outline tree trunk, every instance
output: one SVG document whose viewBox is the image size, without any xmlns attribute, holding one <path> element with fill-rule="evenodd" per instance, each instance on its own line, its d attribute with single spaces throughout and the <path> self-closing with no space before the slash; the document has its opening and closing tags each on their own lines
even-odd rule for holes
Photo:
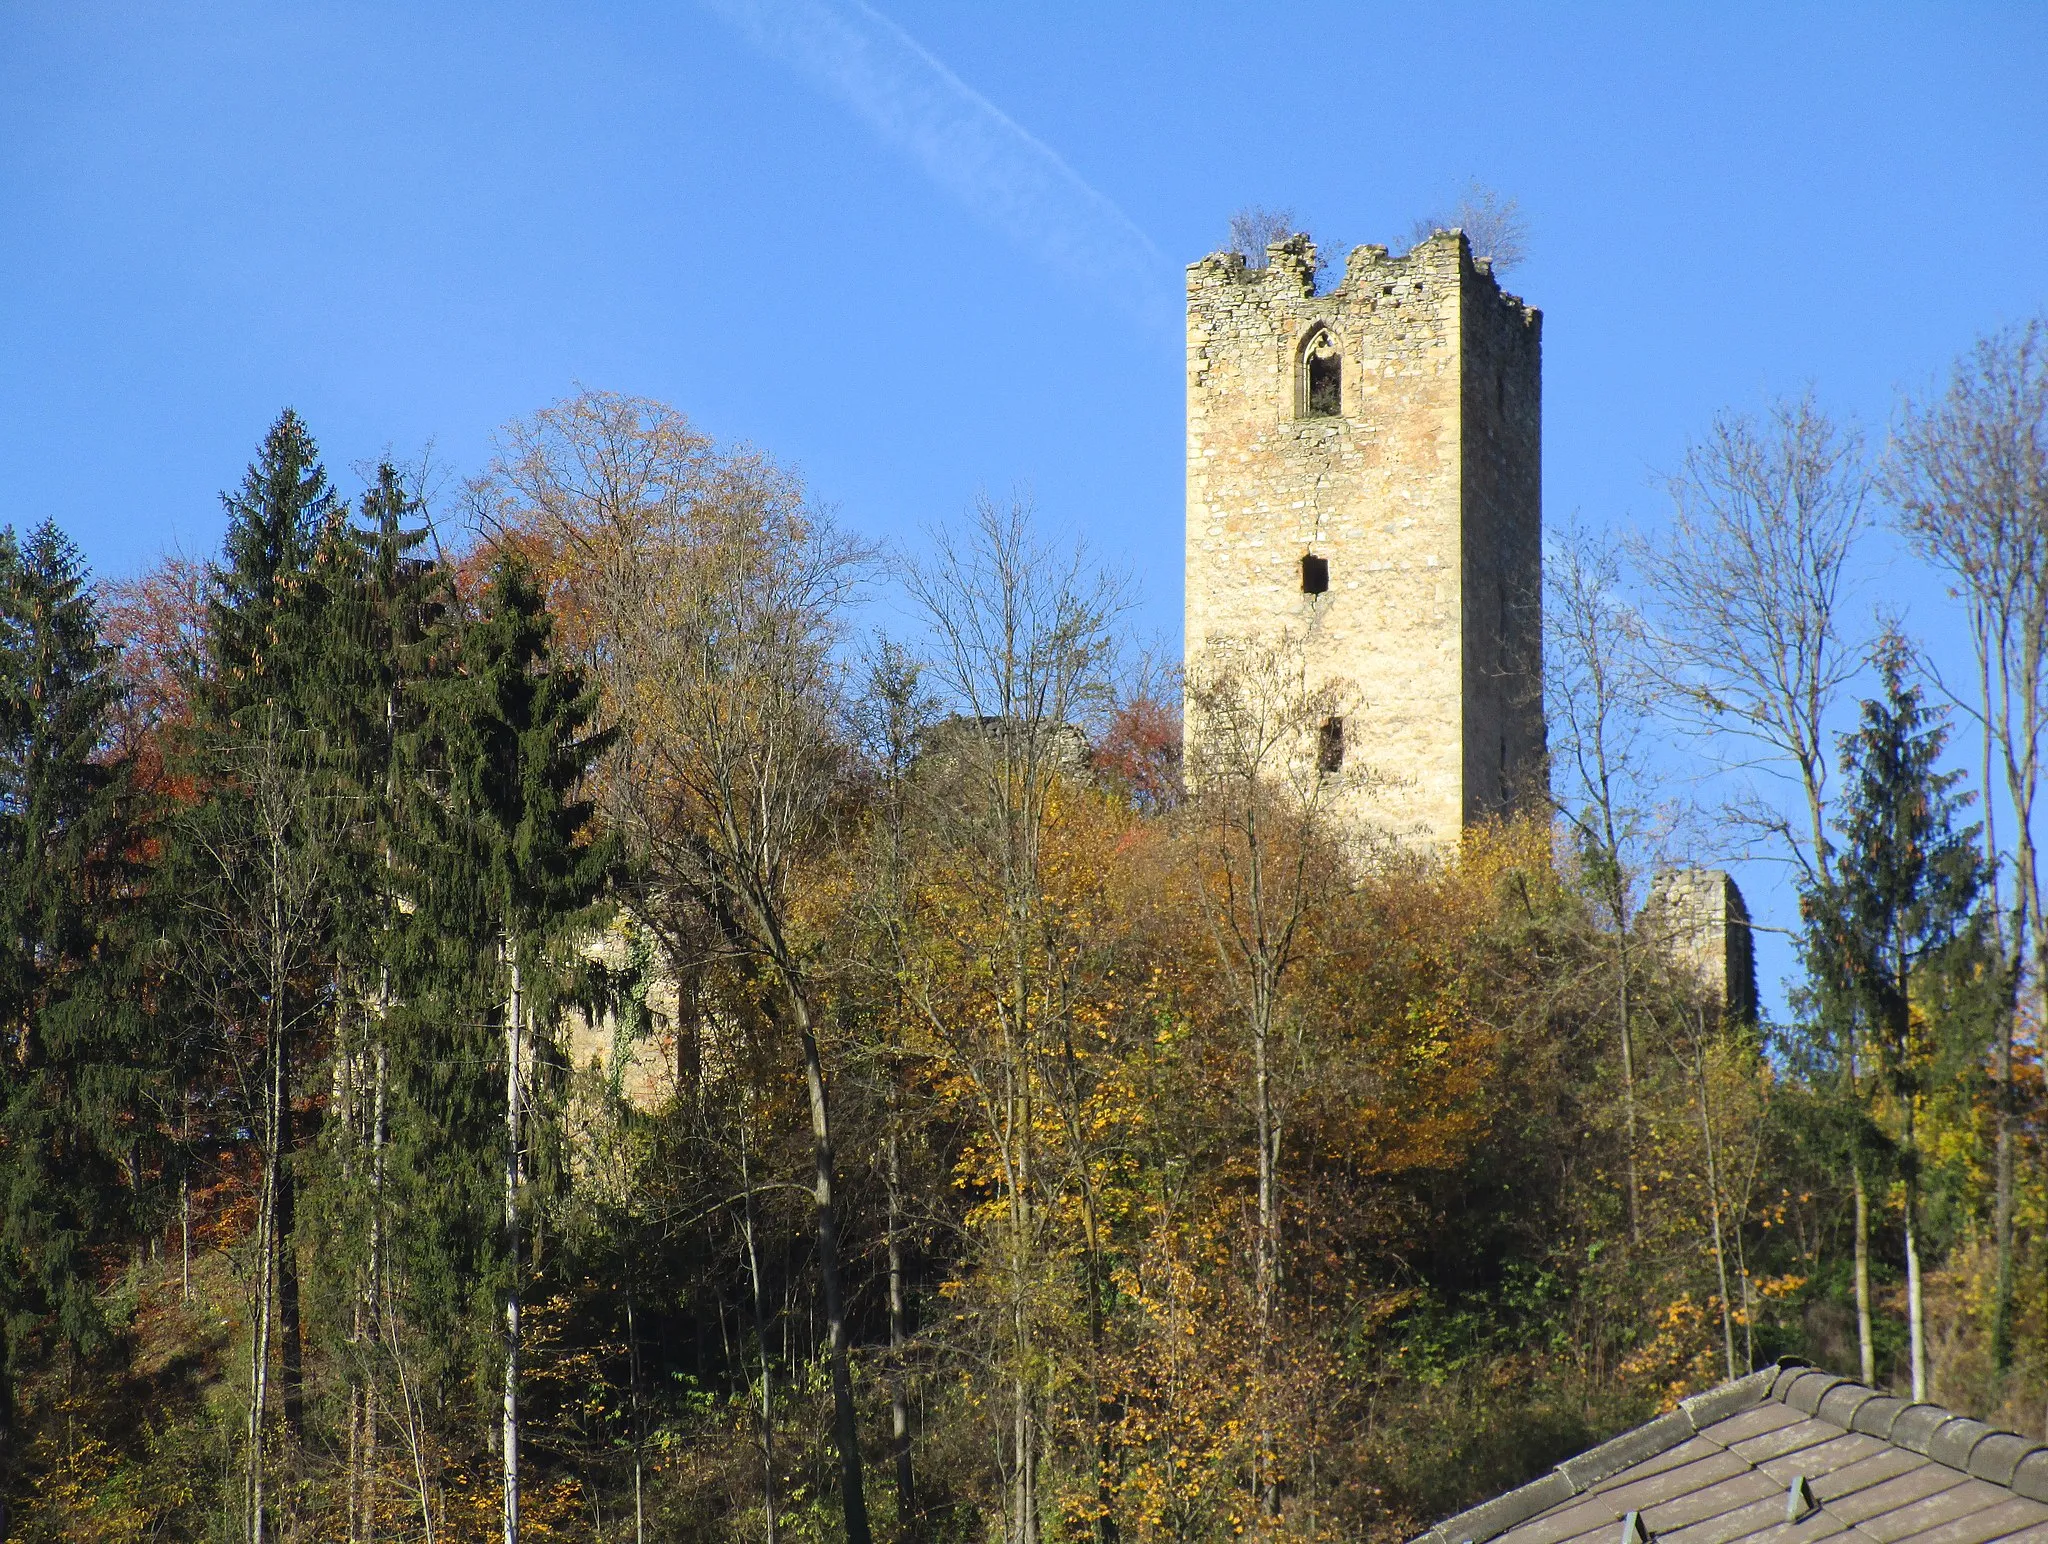
<svg viewBox="0 0 2048 1544">
<path fill-rule="evenodd" d="M 367 1317 L 372 1348 L 377 1342 L 378 1309 L 385 1267 L 383 1201 L 386 1128 L 386 1097 L 388 1078 L 388 1050 L 381 1033 L 389 998 L 388 985 L 380 989 L 379 1038 L 373 1053 L 370 1184 L 371 1210 L 365 1280 L 359 1308 Z M 369 1541 L 376 1533 L 376 1485 L 378 1440 L 378 1385 L 373 1357 L 363 1380 L 363 1411 L 364 1429 L 360 1499 L 362 1521 L 358 1537 Z"/>
<path fill-rule="evenodd" d="M 1638 1120 L 1631 1016 L 1630 969 L 1625 940 L 1626 922 L 1621 921 L 1617 931 L 1618 1000 L 1625 1125 L 1624 1177 L 1627 1189 L 1626 1212 L 1631 1244 L 1640 1245 L 1640 1181 L 1638 1171 Z M 1616 918 L 1623 917 L 1622 908 L 1615 907 Z"/>
<path fill-rule="evenodd" d="M 778 1544 L 777 1488 L 774 1446 L 774 1403 L 772 1385 L 772 1364 L 769 1348 L 763 1284 L 756 1238 L 755 1207 L 748 1143 L 748 1119 L 743 1109 L 739 1124 L 741 1149 L 744 1239 L 762 1380 L 761 1407 L 761 1438 L 764 1484 L 765 1544 Z"/>
<path fill-rule="evenodd" d="M 181 1094 L 181 1145 L 183 1149 L 181 1156 L 187 1168 L 180 1178 L 181 1274 L 181 1302 L 189 1303 L 191 1299 L 190 1269 L 191 1261 L 191 1205 L 189 1165 L 190 1161 L 190 1113 L 189 1090 Z"/>
<path fill-rule="evenodd" d="M 2015 993 L 2001 1005 L 1996 1062 L 1997 1069 L 1994 1227 L 1996 1255 L 1996 1275 L 1992 1333 L 1993 1368 L 2000 1376 L 2010 1371 L 2013 1361 L 2012 1327 L 2014 1304 L 2013 1227 L 2013 1197 L 2014 1167 L 2012 1129 L 2014 1109 L 2013 1046 Z"/>
<path fill-rule="evenodd" d="M 257 1279 L 254 1292 L 251 1331 L 251 1372 L 247 1425 L 247 1463 L 245 1481 L 246 1518 L 251 1544 L 264 1544 L 266 1533 L 266 1469 L 267 1413 L 275 1251 L 274 1206 L 276 1190 L 276 1147 L 275 1076 L 266 1078 L 265 1162 L 257 1222 Z"/>
<path fill-rule="evenodd" d="M 1907 1273 L 1909 1346 L 1913 1400 L 1917 1403 L 1929 1399 L 1926 1364 L 1923 1304 L 1923 1288 L 1917 1236 L 1918 1160 L 1913 1094 L 1910 1088 L 1904 1091 L 1905 1112 L 1904 1191 L 1904 1248 Z M 1907 1025 L 1901 1024 L 1898 1044 L 1904 1045 Z M 1902 982 L 1901 995 L 1903 1000 L 1906 985 Z"/>
<path fill-rule="evenodd" d="M 1852 1158 L 1854 1209 L 1853 1227 L 1854 1279 L 1861 1381 L 1867 1386 L 1876 1387 L 1872 1333 L 1869 1267 L 1869 1225 L 1867 1189 L 1860 1158 Z"/>
<path fill-rule="evenodd" d="M 1696 1042 L 1695 1056 L 1707 1181 L 1709 1191 L 1712 1246 L 1718 1275 L 1727 1378 L 1732 1382 L 1738 1375 L 1734 1344 L 1729 1275 L 1727 1269 L 1718 1179 L 1718 1166 L 1709 1108 L 1709 1087 L 1703 1044 Z"/>
<path fill-rule="evenodd" d="M 1254 1004 L 1253 1041 L 1258 1158 L 1257 1163 L 1258 1206 L 1256 1252 L 1254 1265 L 1256 1401 L 1254 1472 L 1259 1505 L 1270 1518 L 1280 1513 L 1279 1487 L 1273 1469 L 1274 1437 L 1269 1407 L 1271 1396 L 1271 1357 L 1277 1203 L 1275 1184 L 1275 1128 L 1270 1069 L 1271 994 L 1262 980 L 1254 986 L 1259 996 Z M 1264 962 L 1255 962 L 1253 969 L 1263 971 Z"/>
<path fill-rule="evenodd" d="M 887 1248 L 889 1335 L 891 1352 L 891 1428 L 899 1537 L 907 1544 L 918 1535 L 909 1411 L 903 1359 L 906 1353 L 906 1295 L 902 1231 L 900 1098 L 895 1067 L 889 1069 L 890 1124 L 885 1155 L 885 1175 L 887 1186 Z"/>
<path fill-rule="evenodd" d="M 1029 971 L 1021 943 L 1014 943 L 1010 1061 L 1010 1130 L 1016 1142 L 1011 1177 L 1010 1217 L 1012 1238 L 1010 1250 L 1014 1468 L 1014 1544 L 1038 1544 L 1036 1430 L 1029 1373 L 1032 1349 L 1032 1328 L 1028 1315 L 1028 1284 L 1032 1226 L 1033 1140 L 1036 1116 L 1029 1039 Z M 1024 922 L 1013 914 L 1013 940 L 1024 938 Z"/>
<path fill-rule="evenodd" d="M 505 1019 L 506 1101 L 506 1142 L 504 1176 L 504 1245 L 507 1257 L 508 1283 L 505 1313 L 501 1451 L 503 1544 L 518 1544 L 520 1533 L 519 1413 L 520 1297 L 520 1232 L 519 1225 L 521 1064 L 524 1005 L 520 961 L 508 938 L 503 946 L 511 972 Z"/>
<path fill-rule="evenodd" d="M 628 1335 L 631 1416 L 633 1433 L 634 1544 L 645 1544 L 645 1521 L 643 1487 L 643 1430 L 640 1399 L 641 1371 L 635 1307 L 632 1293 L 628 1291 L 625 1304 Z"/>
<path fill-rule="evenodd" d="M 834 1185 L 834 1160 L 828 1099 L 821 1054 L 805 995 L 784 969 L 786 991 L 799 1031 L 804 1061 L 813 1142 L 815 1210 L 821 1284 L 827 1321 L 835 1439 L 839 1456 L 842 1499 L 847 1544 L 871 1544 L 871 1531 L 865 1501 L 863 1471 L 853 1390 L 839 1262 L 839 1222 Z"/>
<path fill-rule="evenodd" d="M 289 1073 L 285 1075 L 279 1106 L 280 1143 L 275 1222 L 278 1280 L 279 1381 L 285 1433 L 294 1446 L 304 1437 L 304 1413 L 300 1284 L 296 1247 L 296 1183 L 292 1160 L 295 1121 L 291 1105 Z"/>
<path fill-rule="evenodd" d="M 1906 1184 L 1904 1236 L 1908 1294 L 1908 1320 L 1913 1402 L 1923 1402 L 1928 1398 L 1924 1330 L 1921 1271 L 1916 1237 L 1915 1198 L 1916 1182 L 1909 1177 Z"/>
</svg>

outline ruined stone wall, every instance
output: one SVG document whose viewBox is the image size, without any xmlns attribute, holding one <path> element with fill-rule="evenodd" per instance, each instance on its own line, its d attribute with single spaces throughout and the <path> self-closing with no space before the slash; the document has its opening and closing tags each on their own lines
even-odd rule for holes
<svg viewBox="0 0 2048 1544">
<path fill-rule="evenodd" d="M 1211 638 L 1301 639 L 1312 680 L 1347 684 L 1346 762 L 1333 803 L 1347 820 L 1430 841 L 1452 840 L 1467 822 L 1503 808 L 1505 786 L 1531 786 L 1542 740 L 1534 613 L 1509 603 L 1540 589 L 1540 317 L 1498 287 L 1455 232 L 1441 233 L 1398 259 L 1377 245 L 1353 250 L 1339 282 L 1317 294 L 1314 249 L 1302 237 L 1274 246 L 1262 271 L 1233 255 L 1214 255 L 1189 269 L 1186 648 L 1195 673 Z M 1304 346 L 1325 329 L 1342 363 L 1340 412 L 1308 416 Z M 1303 593 L 1301 559 L 1310 553 L 1328 560 L 1328 591 Z"/>
<path fill-rule="evenodd" d="M 1488 272 L 1468 266 L 1464 278 L 1463 358 L 1465 821 L 1547 804 L 1541 654 L 1541 455 L 1540 336 L 1534 313 L 1500 289 Z"/>
<path fill-rule="evenodd" d="M 1725 1017 L 1736 1022 L 1755 1020 L 1758 1007 L 1751 920 L 1738 885 L 1726 871 L 1707 869 L 1679 869 L 1660 872 L 1654 879 L 1637 925 L 1644 938 L 1687 974 L 1709 998 L 1718 1002 Z"/>
</svg>

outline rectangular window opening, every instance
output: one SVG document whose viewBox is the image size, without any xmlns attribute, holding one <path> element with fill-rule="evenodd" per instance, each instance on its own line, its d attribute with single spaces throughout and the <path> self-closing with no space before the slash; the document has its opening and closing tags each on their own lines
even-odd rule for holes
<svg viewBox="0 0 2048 1544">
<path fill-rule="evenodd" d="M 1345 750 L 1344 735 L 1344 720 L 1340 717 L 1332 717 L 1323 721 L 1319 731 L 1317 763 L 1319 771 L 1326 774 L 1333 774 L 1342 770 Z"/>
<path fill-rule="evenodd" d="M 1329 585 L 1329 573 L 1328 560 L 1321 555 L 1307 554 L 1301 558 L 1301 589 L 1304 594 L 1319 595 L 1327 592 Z"/>
</svg>

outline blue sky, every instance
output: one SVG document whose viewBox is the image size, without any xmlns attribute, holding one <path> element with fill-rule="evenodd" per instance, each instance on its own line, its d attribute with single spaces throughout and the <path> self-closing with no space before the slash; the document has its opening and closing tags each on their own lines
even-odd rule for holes
<svg viewBox="0 0 2048 1544">
<path fill-rule="evenodd" d="M 665 398 L 718 436 L 751 441 L 793 463 L 856 530 L 906 539 L 987 491 L 1028 490 L 1051 521 L 1081 529 L 1143 586 L 1137 628 L 1178 642 L 1182 503 L 1180 266 L 1217 246 L 1233 207 L 1288 204 L 1328 244 L 1394 239 L 1476 177 L 1518 197 L 1533 222 L 1532 256 L 1510 284 L 1545 311 L 1546 512 L 1653 526 L 1664 508 L 1656 480 L 1718 409 L 1804 386 L 1881 433 L 1898 389 L 1926 384 L 1976 332 L 2048 307 L 2048 7 L 959 4 L 833 0 L 673 0 L 664 4 L 76 4 L 0 7 L 0 520 L 57 519 L 109 575 L 217 541 L 223 489 L 283 404 L 307 416 L 338 474 L 387 448 L 474 470 L 495 426 L 584 384 Z M 1941 646 L 1954 629 L 1936 586 L 1878 546 L 1866 588 Z M 1761 870 L 1744 878 L 1782 921 L 1785 900 Z"/>
</svg>

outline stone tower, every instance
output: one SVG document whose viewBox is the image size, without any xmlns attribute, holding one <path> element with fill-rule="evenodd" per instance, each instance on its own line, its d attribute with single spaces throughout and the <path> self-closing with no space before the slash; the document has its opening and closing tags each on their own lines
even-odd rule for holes
<svg viewBox="0 0 2048 1544">
<path fill-rule="evenodd" d="M 1656 874 L 1638 920 L 1638 930 L 1674 965 L 1684 971 L 1730 1022 L 1753 1022 L 1759 1017 L 1752 921 L 1735 879 L 1723 870 L 1677 869 Z"/>
<path fill-rule="evenodd" d="M 1540 657 L 1540 313 L 1504 291 L 1458 231 L 1440 232 L 1401 258 L 1376 245 L 1353 250 L 1337 283 L 1318 292 L 1315 249 L 1303 236 L 1273 245 L 1263 270 L 1232 254 L 1210 256 L 1188 269 L 1186 650 L 1194 671 L 1213 640 L 1300 638 L 1311 680 L 1345 682 L 1346 711 L 1322 727 L 1314 754 L 1337 783 L 1335 805 L 1349 822 L 1431 842 L 1453 841 L 1465 826 L 1541 794 L 1543 739 Z"/>
</svg>

